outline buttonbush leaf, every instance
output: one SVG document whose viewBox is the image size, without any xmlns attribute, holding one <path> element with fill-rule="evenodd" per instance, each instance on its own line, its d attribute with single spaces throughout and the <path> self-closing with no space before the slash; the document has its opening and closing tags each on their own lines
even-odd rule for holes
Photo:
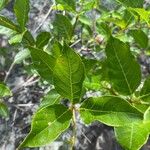
<svg viewBox="0 0 150 150">
<path fill-rule="evenodd" d="M 71 101 L 75 101 L 80 99 L 82 90 L 82 85 L 84 78 L 84 67 L 81 59 L 79 55 L 74 52 L 74 50 L 69 47 L 70 46 L 65 45 L 63 50 L 63 54 L 57 59 L 56 64 L 54 68 L 54 83 L 56 90 L 59 94 L 65 98 L 67 98 L 71 100 Z"/>
<path fill-rule="evenodd" d="M 142 120 L 143 118 L 143 116 L 141 112 L 140 112 L 135 108 L 131 106 L 128 102 L 121 98 L 113 96 L 102 96 L 104 97 L 92 98 L 91 98 L 87 100 L 84 102 L 83 103 L 80 108 L 80 113 L 81 117 L 86 124 L 88 124 L 96 120 L 101 122 L 110 126 L 120 126 L 131 123 L 132 122 L 138 122 Z"/>
<path fill-rule="evenodd" d="M 29 0 L 16 0 L 14 6 L 14 11 L 17 18 L 17 20 L 23 32 L 25 30 L 25 26 L 28 20 L 28 16 L 29 10 L 30 9 L 29 6 Z"/>
<path fill-rule="evenodd" d="M 13 36 L 9 39 L 9 44 L 13 44 L 20 43 L 22 42 L 23 34 L 17 34 Z"/>
<path fill-rule="evenodd" d="M 37 36 L 36 41 L 36 47 L 40 49 L 41 49 L 46 45 L 47 45 L 49 41 L 51 36 L 49 32 L 42 32 Z"/>
<path fill-rule="evenodd" d="M 20 147 L 37 147 L 44 146 L 52 142 L 64 131 L 69 127 L 72 116 L 72 114 L 70 110 L 62 105 L 58 104 L 54 105 L 52 105 L 39 110 L 40 111 L 37 111 L 33 118 L 31 128 L 31 130 L 29 134 L 21 145 Z"/>
<path fill-rule="evenodd" d="M 7 3 L 10 1 L 8 0 L 0 0 L 0 10 L 4 8 Z"/>
<path fill-rule="evenodd" d="M 19 51 L 16 55 L 14 59 L 14 63 L 17 64 L 21 63 L 21 62 L 30 56 L 30 51 L 28 49 L 24 49 L 24 50 Z"/>
<path fill-rule="evenodd" d="M 108 42 L 107 46 L 106 47 L 107 63 L 109 80 L 110 80 L 115 90 L 122 94 L 127 95 L 129 95 L 133 93 L 139 85 L 141 81 L 141 73 L 140 66 L 131 54 L 129 46 L 121 41 L 115 38 L 111 37 Z"/>
<path fill-rule="evenodd" d="M 61 4 L 64 8 L 66 10 L 72 11 L 71 10 L 75 11 L 76 9 L 76 1 L 74 0 L 56 0 L 56 3 Z"/>
<path fill-rule="evenodd" d="M 8 38 L 12 37 L 13 35 L 17 34 L 17 32 L 13 30 L 0 25 L 0 35 L 4 35 Z"/>
<path fill-rule="evenodd" d="M 130 30 L 129 33 L 134 39 L 136 43 L 138 43 L 141 48 L 147 48 L 149 39 L 148 38 L 148 37 L 142 30 L 138 29 L 133 29 L 135 30 Z"/>
<path fill-rule="evenodd" d="M 150 128 L 150 122 L 146 123 L 142 123 L 142 122 L 140 123 L 132 123 L 129 125 L 120 127 L 116 127 L 115 130 L 115 134 L 118 141 L 122 146 L 125 150 L 139 150 L 147 141 L 149 136 Z"/>
<path fill-rule="evenodd" d="M 128 7 L 138 8 L 142 8 L 144 3 L 144 0 L 115 0 L 117 1 Z"/>
<path fill-rule="evenodd" d="M 64 38 L 66 40 L 70 40 L 72 36 L 73 28 L 73 27 L 70 21 L 67 17 L 60 14 L 56 14 L 55 21 L 54 19 L 53 25 L 54 29 L 53 30 L 54 35 L 60 39 L 60 38 Z"/>
<path fill-rule="evenodd" d="M 12 93 L 10 89 L 6 86 L 4 84 L 0 84 L 0 98 L 7 96 L 13 95 L 12 94 Z"/>
<path fill-rule="evenodd" d="M 43 107 L 55 104 L 59 103 L 60 99 L 60 95 L 57 93 L 55 89 L 54 89 L 50 91 L 44 96 L 44 97 L 41 102 L 41 107 Z"/>
<path fill-rule="evenodd" d="M 33 36 L 32 35 L 30 31 L 26 30 L 23 34 L 23 41 L 24 45 L 26 43 L 27 47 L 29 44 L 30 46 L 34 46 L 35 45 L 35 41 Z"/>
<path fill-rule="evenodd" d="M 30 51 L 33 62 L 35 68 L 43 79 L 47 80 L 48 82 L 52 83 L 53 73 L 53 69 L 55 65 L 55 61 L 54 57 L 53 57 L 47 53 L 39 49 L 32 47 L 28 47 Z"/>
<path fill-rule="evenodd" d="M 143 8 L 128 8 L 128 10 L 132 11 L 130 12 L 134 12 L 138 13 L 136 14 L 140 16 L 137 17 L 140 17 L 140 20 L 144 20 L 145 22 L 149 24 L 150 22 L 149 23 L 150 19 L 150 11 L 148 11 Z M 134 15 L 135 15 L 135 14 L 134 13 Z"/>
<path fill-rule="evenodd" d="M 51 47 L 48 47 L 47 50 L 50 51 L 51 55 L 56 58 L 60 57 L 61 53 L 62 55 L 62 50 L 63 48 L 61 44 L 56 40 L 57 41 L 54 40 L 52 44 L 51 42 Z"/>
<path fill-rule="evenodd" d="M 3 16 L 0 15 L 0 25 L 15 31 L 20 32 L 20 30 L 18 26 L 16 25 L 11 21 L 7 18 Z"/>
<path fill-rule="evenodd" d="M 147 102 L 150 102 L 150 75 L 145 81 L 143 86 L 140 92 L 140 99 L 141 99 Z"/>
<path fill-rule="evenodd" d="M 144 122 L 150 122 L 150 107 L 145 111 L 144 116 Z"/>
<path fill-rule="evenodd" d="M 4 117 L 8 117 L 9 113 L 8 109 L 6 105 L 4 103 L 0 102 L 0 116 Z"/>
</svg>

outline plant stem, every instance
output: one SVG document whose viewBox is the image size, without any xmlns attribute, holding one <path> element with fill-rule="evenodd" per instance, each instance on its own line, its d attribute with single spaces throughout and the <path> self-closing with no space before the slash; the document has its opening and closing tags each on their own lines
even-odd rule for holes
<svg viewBox="0 0 150 150">
<path fill-rule="evenodd" d="M 76 126 L 77 128 L 76 123 L 76 109 L 74 105 L 72 107 L 72 111 L 73 115 L 72 119 L 73 133 L 72 140 L 71 144 L 72 142 L 71 150 L 74 150 L 74 148 L 76 140 Z"/>
</svg>

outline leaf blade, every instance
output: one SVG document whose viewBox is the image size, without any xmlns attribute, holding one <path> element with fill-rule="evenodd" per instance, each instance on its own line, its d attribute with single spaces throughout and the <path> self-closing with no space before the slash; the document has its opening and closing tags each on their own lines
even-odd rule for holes
<svg viewBox="0 0 150 150">
<path fill-rule="evenodd" d="M 130 125 L 126 126 L 119 127 L 115 127 L 115 134 L 118 141 L 122 146 L 123 148 L 129 150 L 127 149 L 132 150 L 139 150 L 147 141 L 149 136 L 150 128 L 150 123 L 145 123 L 139 122 L 141 123 L 131 123 Z"/>
<path fill-rule="evenodd" d="M 97 120 L 106 124 L 110 126 L 121 126 L 127 124 L 129 124 L 134 121 L 135 122 L 141 121 L 143 118 L 143 114 L 133 107 L 126 101 L 125 100 L 115 96 L 101 96 L 103 97 L 93 98 L 92 98 L 87 101 L 83 102 L 83 103 L 80 108 L 80 114 L 85 123 L 89 124 L 90 123 Z"/>
<path fill-rule="evenodd" d="M 116 91 L 120 93 L 125 95 L 129 95 L 133 93 L 139 85 L 141 81 L 141 72 L 140 67 L 136 60 L 134 58 L 131 53 L 128 45 L 119 40 L 115 38 L 111 37 L 108 42 L 105 51 L 106 51 L 107 61 L 108 72 L 109 80 L 111 81 L 112 85 Z M 133 78 L 134 76 L 134 80 Z"/>
<path fill-rule="evenodd" d="M 56 62 L 55 58 L 52 57 L 52 56 L 45 52 L 39 49 L 32 47 L 28 47 L 30 51 L 33 62 L 35 68 L 43 79 L 47 80 L 50 83 L 54 82 L 53 81 L 53 69 L 55 65 L 55 60 Z"/>
<path fill-rule="evenodd" d="M 10 29 L 14 31 L 20 32 L 20 31 L 19 27 L 10 20 L 7 18 L 1 15 L 0 16 L 0 25 Z"/>
<path fill-rule="evenodd" d="M 71 118 L 72 118 L 72 114 L 70 110 L 62 105 L 58 104 L 56 105 L 52 105 L 45 108 L 39 110 L 35 115 L 33 119 L 31 130 L 31 131 L 27 137 L 24 141 L 20 146 L 21 147 L 38 147 L 46 145 L 53 141 L 65 130 L 69 127 Z M 46 117 L 43 117 L 44 116 Z"/>
<path fill-rule="evenodd" d="M 25 26 L 28 20 L 28 16 L 29 10 L 30 9 L 29 6 L 29 0 L 17 0 L 15 1 L 14 10 L 15 14 L 17 18 L 17 20 L 23 32 L 25 30 Z"/>
<path fill-rule="evenodd" d="M 56 90 L 59 94 L 65 98 L 67 98 L 74 102 L 75 101 L 80 99 L 82 88 L 82 86 L 84 78 L 84 67 L 81 59 L 79 55 L 74 52 L 71 48 L 66 45 L 65 44 L 63 54 L 57 59 L 56 64 L 54 68 L 54 83 Z"/>
</svg>

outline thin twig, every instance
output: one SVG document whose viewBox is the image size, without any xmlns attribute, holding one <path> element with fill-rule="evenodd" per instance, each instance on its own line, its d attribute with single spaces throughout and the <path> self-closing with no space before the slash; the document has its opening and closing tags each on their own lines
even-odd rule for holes
<svg viewBox="0 0 150 150">
<path fill-rule="evenodd" d="M 71 48 L 77 44 L 82 40 L 80 39 L 74 42 L 74 43 L 70 45 Z"/>
<path fill-rule="evenodd" d="M 6 74 L 5 79 L 4 77 L 4 82 L 5 84 L 7 80 L 15 64 L 14 62 L 13 62 L 10 67 Z"/>
<path fill-rule="evenodd" d="M 39 25 L 34 31 L 35 34 L 43 25 L 46 20 L 53 9 L 53 6 L 55 5 L 52 5 L 49 10 L 45 16 L 43 20 Z"/>
</svg>

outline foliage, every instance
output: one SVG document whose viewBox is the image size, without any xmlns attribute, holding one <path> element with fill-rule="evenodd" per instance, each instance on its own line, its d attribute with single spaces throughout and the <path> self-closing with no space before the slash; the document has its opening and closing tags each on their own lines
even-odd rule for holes
<svg viewBox="0 0 150 150">
<path fill-rule="evenodd" d="M 29 0 L 16 0 L 14 6 L 14 11 L 17 22 L 14 22 L 4 16 L 0 16 L 0 20 L 1 32 L 10 36 L 10 32 L 12 33 L 8 43 L 12 44 L 16 44 L 24 49 L 17 54 L 14 61 L 14 65 L 20 63 L 27 58 L 31 56 L 34 67 L 41 79 L 46 80 L 49 85 L 53 85 L 54 89 L 47 94 L 42 101 L 39 109 L 34 115 L 32 120 L 31 131 L 19 147 L 19 148 L 28 147 L 37 147 L 46 145 L 53 141 L 72 124 L 74 132 L 72 140 L 74 139 L 76 127 L 76 113 L 79 113 L 82 120 L 87 124 L 89 124 L 96 120 L 110 126 L 114 127 L 115 134 L 118 141 L 125 150 L 137 150 L 141 148 L 147 140 L 150 133 L 150 77 L 142 78 L 141 68 L 137 60 L 138 54 L 147 52 L 149 49 L 148 31 L 150 20 L 148 8 L 143 8 L 144 2 L 143 0 L 134 1 L 128 0 L 116 0 L 116 8 L 110 11 L 97 0 L 87 0 L 89 1 L 80 0 L 77 2 L 74 0 L 56 0 L 56 3 L 51 7 L 55 13 L 54 21 L 50 23 L 51 27 L 50 32 L 44 31 L 40 32 L 35 38 L 27 28 L 28 17 L 30 8 Z M 0 83 L 0 98 L 11 94 L 8 88 Z M 96 92 L 100 91 L 101 95 L 97 97 L 85 98 L 86 92 L 91 90 Z M 0 101 L 0 115 L 7 116 L 8 110 L 4 103 Z M 7 1 L 0 2 L 0 10 L 4 7 Z M 67 99 L 70 103 L 64 106 L 63 99 Z M 86 50 L 82 50 L 82 45 L 86 46 Z M 81 47 L 77 46 L 78 42 Z M 87 52 L 85 56 L 83 52 Z M 72 141 L 72 145 L 76 142 Z M 144 85 L 142 80 L 145 80 Z M 80 48 L 80 54 L 78 52 Z M 89 54 L 88 50 L 91 50 Z M 7 30 L 8 32 L 3 32 Z"/>
</svg>

